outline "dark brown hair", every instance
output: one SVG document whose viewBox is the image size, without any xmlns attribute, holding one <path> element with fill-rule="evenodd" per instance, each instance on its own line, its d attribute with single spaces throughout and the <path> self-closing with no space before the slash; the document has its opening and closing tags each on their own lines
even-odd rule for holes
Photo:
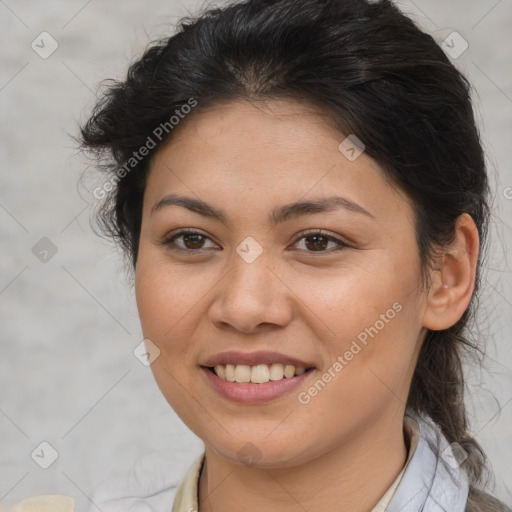
<svg viewBox="0 0 512 512">
<path fill-rule="evenodd" d="M 487 174 L 470 98 L 471 86 L 429 34 L 424 33 L 390 1 L 342 0 L 250 0 L 204 11 L 199 17 L 182 19 L 174 36 L 152 43 L 141 58 L 130 66 L 126 80 L 110 83 L 81 132 L 82 147 L 92 153 L 114 187 L 105 193 L 97 217 L 103 230 L 120 243 L 135 267 L 140 230 L 143 194 L 151 155 L 172 136 L 171 117 L 193 98 L 197 105 L 189 117 L 221 102 L 242 99 L 252 101 L 279 98 L 309 102 L 328 114 L 342 134 L 355 134 L 365 145 L 367 154 L 384 167 L 387 176 L 414 201 L 418 250 L 425 276 L 438 251 L 453 239 L 455 221 L 462 213 L 469 213 L 477 225 L 481 243 L 475 290 L 470 306 L 455 325 L 443 331 L 429 331 L 423 344 L 411 386 L 407 405 L 419 412 L 428 414 L 439 426 L 449 442 L 458 442 L 469 455 L 464 464 L 472 485 L 467 510 L 502 510 L 499 503 L 476 489 L 484 486 L 486 462 L 482 449 L 468 431 L 464 399 L 463 358 L 478 349 L 465 333 L 474 311 L 489 216 Z M 148 136 L 152 141 L 149 156 L 126 165 L 140 148 L 148 145 Z M 157 137 L 154 130 L 167 125 L 164 136 Z"/>
</svg>

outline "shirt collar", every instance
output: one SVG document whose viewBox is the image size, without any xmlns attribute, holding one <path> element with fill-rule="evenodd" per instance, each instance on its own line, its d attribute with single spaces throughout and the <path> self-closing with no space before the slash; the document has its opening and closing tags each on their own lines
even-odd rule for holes
<svg viewBox="0 0 512 512">
<path fill-rule="evenodd" d="M 455 512 L 465 512 L 469 488 L 469 483 L 467 475 L 460 466 L 461 462 L 460 452 L 465 453 L 457 443 L 449 443 L 437 425 L 426 415 L 419 415 L 408 407 L 406 414 L 417 423 L 419 430 L 419 441 L 415 452 L 390 503 L 385 512 L 440 512 L 444 511 Z"/>
<path fill-rule="evenodd" d="M 408 456 L 404 467 L 371 512 L 403 512 L 414 511 L 433 512 L 445 510 L 452 512 L 464 512 L 468 492 L 468 483 L 464 473 L 457 467 L 452 449 L 438 428 L 430 418 L 417 415 L 412 409 L 408 408 L 404 417 L 404 431 L 408 440 Z M 199 479 L 204 462 L 204 452 L 188 470 L 175 495 L 172 512 L 198 511 L 198 491 Z"/>
</svg>

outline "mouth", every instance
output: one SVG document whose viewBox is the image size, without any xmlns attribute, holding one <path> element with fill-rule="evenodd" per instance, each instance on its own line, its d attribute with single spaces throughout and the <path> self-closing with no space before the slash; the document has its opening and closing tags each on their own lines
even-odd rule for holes
<svg viewBox="0 0 512 512">
<path fill-rule="evenodd" d="M 268 351 L 261 351 L 249 353 L 245 352 L 229 351 L 215 355 L 203 362 L 202 367 L 207 369 L 212 372 L 221 379 L 229 382 L 262 384 L 272 381 L 279 381 L 299 376 L 310 370 L 315 369 L 314 364 L 306 362 L 297 358 L 276 352 Z"/>
<path fill-rule="evenodd" d="M 317 369 L 315 365 L 280 353 L 266 351 L 249 353 L 237 352 L 225 352 L 212 357 L 206 360 L 200 365 L 207 382 L 211 388 L 225 398 L 238 403 L 254 404 L 273 401 L 285 397 L 299 386 L 303 385 Z"/>
<path fill-rule="evenodd" d="M 210 388 L 225 399 L 241 404 L 258 404 L 271 403 L 279 399 L 284 399 L 300 386 L 306 385 L 306 381 L 315 372 L 314 368 L 295 367 L 291 365 L 273 365 L 262 364 L 251 367 L 247 365 L 217 365 L 213 367 L 200 367 Z"/>
<path fill-rule="evenodd" d="M 280 381 L 284 379 L 289 379 L 300 376 L 306 372 L 314 369 L 314 367 L 294 366 L 296 365 L 277 363 L 267 363 L 252 366 L 244 364 L 218 364 L 212 367 L 205 367 L 211 372 L 221 379 L 233 383 L 241 383 L 264 384 L 271 381 Z"/>
</svg>

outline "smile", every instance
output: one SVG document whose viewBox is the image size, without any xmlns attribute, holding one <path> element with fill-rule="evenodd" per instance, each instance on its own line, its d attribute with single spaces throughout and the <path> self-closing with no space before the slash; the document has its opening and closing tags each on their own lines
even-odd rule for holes
<svg viewBox="0 0 512 512">
<path fill-rule="evenodd" d="M 213 367 L 213 372 L 221 379 L 229 382 L 244 383 L 263 384 L 272 381 L 278 381 L 291 378 L 302 375 L 307 369 L 303 367 L 296 367 L 293 365 L 276 363 L 270 364 L 260 364 L 253 366 L 241 364 L 219 364 Z"/>
<path fill-rule="evenodd" d="M 206 379 L 208 387 L 223 398 L 239 404 L 261 404 L 277 400 L 286 396 L 295 390 L 300 391 L 299 386 L 303 387 L 305 380 L 309 378 L 316 370 L 312 368 L 303 371 L 299 370 L 300 375 L 296 375 L 296 369 L 293 376 L 289 377 L 284 376 L 284 369 L 283 372 L 283 378 L 276 380 L 271 380 L 269 376 L 267 381 L 255 383 L 251 381 L 244 382 L 230 381 L 217 375 L 213 368 L 202 367 L 201 370 Z M 243 369 L 241 371 L 247 375 L 247 370 Z M 235 365 L 238 366 L 246 366 L 244 365 Z M 268 367 L 267 370 L 270 374 Z"/>
</svg>

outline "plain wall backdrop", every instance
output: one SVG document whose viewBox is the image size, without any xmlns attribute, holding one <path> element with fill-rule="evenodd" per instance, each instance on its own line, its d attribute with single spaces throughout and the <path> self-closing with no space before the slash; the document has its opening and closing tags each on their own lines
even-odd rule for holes
<svg viewBox="0 0 512 512">
<path fill-rule="evenodd" d="M 77 134 L 78 123 L 86 119 L 95 101 L 96 86 L 104 78 L 124 78 L 129 62 L 140 55 L 150 40 L 173 33 L 173 23 L 206 3 L 194 1 L 76 0 L 0 0 L 0 58 L 1 166 L 0 211 L 2 243 L 0 290 L 1 307 L 0 408 L 0 509 L 7 509 L 27 497 L 38 494 L 64 494 L 74 497 L 77 511 L 94 510 L 93 491 L 104 481 L 117 475 L 121 483 L 131 471 L 138 485 L 171 475 L 179 480 L 202 449 L 202 444 L 180 421 L 160 393 L 149 370 L 132 353 L 142 340 L 133 293 L 123 271 L 122 259 L 113 246 L 96 236 L 88 224 L 93 205 L 78 189 L 77 182 L 86 165 L 68 134 Z M 453 59 L 475 88 L 474 103 L 487 155 L 494 196 L 488 269 L 483 281 L 480 335 L 487 354 L 485 370 L 468 369 L 471 430 L 487 451 L 496 476 L 496 494 L 510 504 L 512 500 L 512 353 L 510 349 L 512 325 L 512 282 L 510 250 L 512 246 L 512 0 L 469 1 L 465 0 L 402 0 L 398 4 L 440 43 L 455 31 L 451 44 L 460 55 Z M 48 442 L 59 457 L 45 470 L 41 466 L 51 462 L 53 450 L 42 442 Z M 158 461 L 157 477 L 148 469 Z"/>
</svg>

